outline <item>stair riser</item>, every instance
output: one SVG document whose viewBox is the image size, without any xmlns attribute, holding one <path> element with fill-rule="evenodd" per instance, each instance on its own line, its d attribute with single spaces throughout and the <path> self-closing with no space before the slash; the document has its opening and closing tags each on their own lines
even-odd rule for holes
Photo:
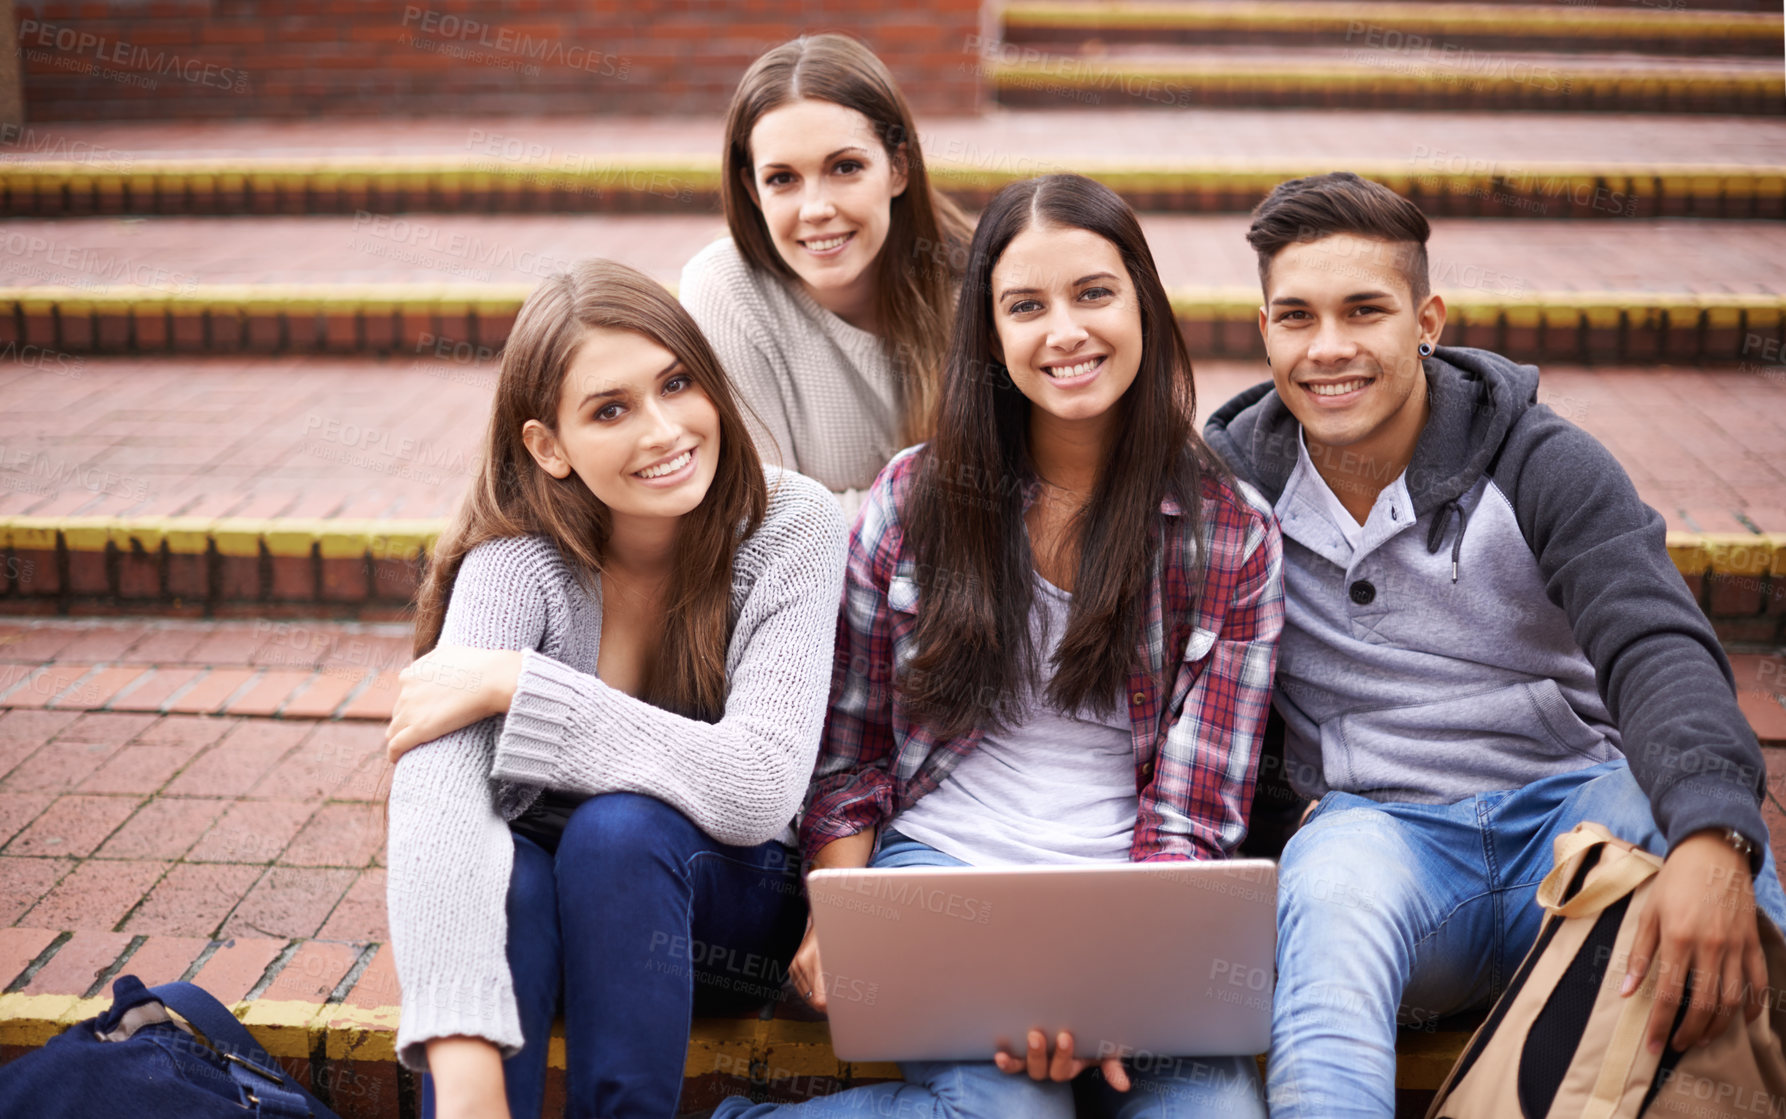
<svg viewBox="0 0 1786 1119">
<path fill-rule="evenodd" d="M 1473 33 L 1428 30 L 1411 21 L 1406 27 L 1325 30 L 1221 27 L 1209 28 L 1180 25 L 1132 25 L 1105 26 L 1089 21 L 1075 26 L 1007 25 L 1004 39 L 1008 48 L 1041 48 L 1071 54 L 1092 40 L 1108 45 L 1254 46 L 1291 48 L 1310 47 L 1371 50 L 1413 42 L 1430 43 L 1435 52 L 1485 51 L 1586 53 L 1615 52 L 1681 57 L 1739 56 L 1744 57 L 1779 57 L 1782 37 L 1777 27 L 1770 36 L 1740 35 L 1673 36 L 1665 34 L 1614 37 L 1564 33 L 1548 35 L 1541 32 Z"/>
<path fill-rule="evenodd" d="M 14 182 L 0 192 L 0 217 L 316 215 L 438 213 L 492 213 L 719 214 L 718 195 L 710 190 L 689 190 L 685 194 L 621 191 L 515 189 L 487 192 L 429 187 L 347 190 L 298 179 L 227 192 L 191 190 L 182 178 L 169 176 L 137 184 L 88 178 L 25 185 Z M 1744 220 L 1786 218 L 1786 180 L 1777 168 L 1700 177 L 1622 173 L 1516 174 L 1452 173 L 1440 163 L 1430 174 L 1419 169 L 1395 186 L 1433 217 L 1498 217 L 1567 219 L 1696 217 Z M 1249 213 L 1277 181 L 1318 171 L 1312 167 L 1246 176 L 1206 172 L 1129 175 L 1113 184 L 1138 211 L 1161 213 Z M 963 179 L 939 170 L 936 177 L 957 201 L 973 211 L 982 208 L 1005 180 L 979 176 Z"/>
<path fill-rule="evenodd" d="M 53 548 L 0 549 L 0 613 L 12 615 L 167 616 L 202 618 L 319 618 L 366 621 L 406 621 L 424 568 L 420 557 L 384 558 L 369 553 L 349 558 L 323 558 L 315 547 L 308 555 L 273 555 L 263 543 L 260 555 L 220 555 L 214 544 L 203 554 L 127 551 L 109 543 L 102 552 L 70 549 L 65 534 L 57 533 Z M 1786 644 L 1786 543 L 1778 536 L 1756 536 L 1754 545 L 1727 543 L 1714 553 L 1679 541 L 1670 548 L 1679 567 L 1696 569 L 1683 576 L 1723 642 L 1732 649 L 1771 648 Z"/>
<path fill-rule="evenodd" d="M 491 357 L 504 342 L 519 304 L 445 307 L 423 302 L 373 310 L 347 306 L 321 311 L 244 310 L 232 307 L 170 311 L 157 304 L 96 310 L 74 299 L 65 304 L 18 303 L 0 307 L 0 356 L 38 363 L 50 372 L 90 354 L 374 354 L 410 357 L 462 353 Z M 1451 307 L 1445 342 L 1494 349 L 1522 360 L 1600 364 L 1776 364 L 1786 333 L 1786 306 L 1592 308 L 1473 305 L 1460 300 Z M 1194 358 L 1261 358 L 1263 353 L 1251 307 L 1238 305 L 1207 309 L 1180 309 L 1179 324 Z"/>
<path fill-rule="evenodd" d="M 1135 75 L 1108 72 L 1088 81 L 1064 79 L 1043 69 L 1031 73 L 1013 69 L 1001 72 L 995 83 L 996 99 L 1002 106 L 1032 108 L 1305 108 L 1468 111 L 1513 110 L 1626 113 L 1681 113 L 1756 116 L 1786 116 L 1786 103 L 1775 83 L 1751 82 L 1706 85 L 1623 80 L 1618 84 L 1575 83 L 1565 91 L 1563 77 L 1525 82 L 1423 81 L 1414 86 L 1396 82 L 1275 82 L 1226 79 L 1211 83 L 1191 74 Z M 1074 61 L 1079 71 L 1099 72 L 1096 63 Z"/>
</svg>

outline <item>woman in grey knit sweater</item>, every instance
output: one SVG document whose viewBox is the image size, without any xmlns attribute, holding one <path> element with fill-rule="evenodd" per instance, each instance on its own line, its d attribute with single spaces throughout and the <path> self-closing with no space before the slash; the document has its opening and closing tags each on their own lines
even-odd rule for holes
<svg viewBox="0 0 1786 1119">
<path fill-rule="evenodd" d="M 844 528 L 836 503 L 814 481 L 760 464 L 720 366 L 688 314 L 653 281 L 620 265 L 593 261 L 543 283 L 524 305 L 506 348 L 480 476 L 439 546 L 418 607 L 417 662 L 405 671 L 387 742 L 397 764 L 390 800 L 388 907 L 403 1001 L 398 1054 L 407 1066 L 431 1071 L 423 1107 L 436 1116 L 539 1115 L 544 1091 L 547 1041 L 556 1012 L 566 1016 L 568 1110 L 576 1116 L 665 1116 L 675 1112 L 696 992 L 750 1002 L 770 997 L 805 923 L 790 824 L 809 782 L 824 714 L 842 579 Z"/>
<path fill-rule="evenodd" d="M 911 113 L 885 66 L 864 45 L 844 35 L 824 34 L 792 40 L 765 53 L 745 72 L 728 111 L 720 190 L 730 235 L 698 253 L 683 270 L 679 293 L 736 383 L 764 458 L 807 474 L 837 494 L 848 512 L 897 449 L 929 438 L 961 259 L 972 226 L 952 202 L 931 187 Z"/>
</svg>

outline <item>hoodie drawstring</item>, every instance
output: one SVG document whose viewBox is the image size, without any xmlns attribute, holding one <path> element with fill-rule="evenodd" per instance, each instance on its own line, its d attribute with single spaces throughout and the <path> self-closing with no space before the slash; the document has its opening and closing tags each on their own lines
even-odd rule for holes
<svg viewBox="0 0 1786 1119">
<path fill-rule="evenodd" d="M 1464 533 L 1467 528 L 1468 514 L 1458 499 L 1453 499 L 1441 507 L 1429 531 L 1427 543 L 1429 554 L 1437 552 L 1443 541 L 1445 529 L 1454 511 L 1458 519 L 1458 530 L 1453 544 L 1451 562 L 1453 583 L 1457 584 L 1459 576 L 1459 560 Z"/>
</svg>

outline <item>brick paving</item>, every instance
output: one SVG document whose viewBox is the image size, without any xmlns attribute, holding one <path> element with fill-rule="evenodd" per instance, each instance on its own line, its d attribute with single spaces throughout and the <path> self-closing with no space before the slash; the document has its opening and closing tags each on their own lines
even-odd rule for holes
<svg viewBox="0 0 1786 1119">
<path fill-rule="evenodd" d="M 58 710 L 20 693 L 0 695 L 0 989 L 24 999 L 14 1013 L 55 1016 L 56 997 L 103 995 L 112 977 L 129 972 L 151 984 L 187 977 L 230 1004 L 254 996 L 249 1023 L 286 1028 L 308 1020 L 317 1004 L 332 1003 L 329 1021 L 347 1037 L 391 1029 L 399 995 L 386 943 L 383 798 L 387 785 L 381 722 L 389 713 L 389 687 L 381 703 L 360 698 L 353 717 L 341 719 L 253 715 Z M 105 658 L 95 670 L 156 667 L 289 678 L 300 674 L 263 665 L 303 663 L 306 676 L 344 669 L 355 678 L 392 671 L 409 658 L 403 627 L 310 623 L 10 619 L 0 615 L 0 664 L 21 664 L 40 674 L 65 667 L 58 657 Z M 386 1114 L 396 1091 L 395 1071 L 355 1065 L 330 1074 L 388 1080 L 380 1097 L 336 1099 L 341 1114 L 359 1119 Z M 299 1076 L 310 1076 L 305 1040 L 286 1056 Z M 263 694 L 252 688 L 237 693 L 244 701 Z"/>
<path fill-rule="evenodd" d="M 1546 113 L 1539 128 L 1525 115 L 1500 112 L 1424 112 L 1186 108 L 1166 118 L 1150 109 L 1087 109 L 1075 111 L 1067 129 L 1056 111 L 999 108 L 977 117 L 920 117 L 919 135 L 928 159 L 1023 174 L 1074 168 L 1084 162 L 1190 166 L 1347 160 L 1407 163 L 1410 169 L 1434 172 L 1475 161 L 1508 167 L 1552 163 L 1646 166 L 1665 163 L 1777 166 L 1786 154 L 1786 121 L 1762 118 Z M 720 117 L 631 117 L 600 114 L 550 117 L 446 117 L 404 121 L 398 130 L 381 120 L 162 121 L 34 124 L 0 149 L 0 161 L 67 160 L 102 163 L 127 171 L 133 161 L 170 158 L 465 157 L 507 166 L 638 155 L 718 160 L 723 135 Z"/>
<path fill-rule="evenodd" d="M 57 786 L 34 794 L 0 793 L 0 923 L 27 928 L 190 937 L 327 938 L 362 944 L 384 940 L 381 783 L 352 780 L 368 761 L 382 771 L 382 725 L 372 722 L 332 724 L 308 719 L 292 723 L 225 717 L 198 720 L 216 724 L 227 733 L 184 737 L 196 746 L 188 763 L 126 792 L 88 793 Z M 38 758 L 88 750 L 73 725 L 34 720 L 31 710 L 0 709 L 0 729 L 21 745 L 0 777 L 0 788 L 6 788 Z M 120 747 L 120 753 L 149 748 L 165 727 L 190 722 L 180 715 L 156 717 Z M 229 782 L 182 783 L 182 775 L 204 772 L 208 761 L 228 757 L 229 764 L 211 769 L 237 775 Z"/>
<path fill-rule="evenodd" d="M 0 790 L 15 778 L 38 790 L 81 777 L 80 791 L 146 794 L 178 775 L 187 782 L 186 765 L 224 732 L 226 724 L 183 719 L 156 721 L 157 714 L 283 717 L 292 720 L 343 718 L 378 721 L 389 718 L 394 673 L 409 661 L 410 640 L 405 626 L 372 624 L 351 626 L 267 621 L 210 624 L 166 622 L 92 626 L 63 623 L 0 622 L 0 708 L 104 711 L 147 737 L 123 749 L 105 740 L 81 757 L 26 763 L 15 777 L 0 779 Z M 180 635 L 200 639 L 181 648 Z M 193 773 L 210 773 L 208 761 Z"/>
<path fill-rule="evenodd" d="M 579 258 L 608 257 L 633 265 L 664 282 L 675 283 L 686 260 L 725 230 L 718 215 L 360 215 L 322 216 L 11 219 L 0 242 L 0 286 L 141 286 L 150 294 L 180 295 L 203 285 L 303 284 L 346 285 L 427 283 L 468 288 L 498 284 L 525 290 Z M 1455 295 L 1503 296 L 1562 291 L 1771 294 L 1786 291 L 1786 225 L 1777 222 L 1674 219 L 1562 222 L 1540 219 L 1436 219 L 1429 248 L 1434 287 Z M 1245 239 L 1246 215 L 1150 214 L 1142 219 L 1165 281 L 1172 288 L 1255 287 L 1256 265 Z M 204 420 L 164 407 L 161 425 L 171 437 Z"/>
<path fill-rule="evenodd" d="M 84 359 L 76 377 L 0 364 L 0 514 L 59 514 L 438 518 L 450 514 L 471 477 L 495 375 L 491 364 L 430 357 L 414 359 L 204 357 Z M 404 663 L 401 629 L 317 630 L 247 624 L 213 629 L 99 627 L 91 634 L 35 629 L 1 635 L 0 694 L 16 696 L 15 705 L 108 707 L 112 710 L 240 710 L 368 714 L 391 684 L 379 676 Z M 1776 365 L 1714 370 L 1546 366 L 1539 396 L 1606 443 L 1630 472 L 1641 494 L 1681 530 L 1786 532 L 1786 368 Z M 1266 375 L 1255 363 L 1206 361 L 1196 367 L 1205 412 Z M 18 673 L 52 655 L 59 664 L 30 676 Z M 110 669 L 139 665 L 144 669 L 128 681 Z M 356 672 L 353 689 L 330 694 Z M 166 419 L 178 415 L 185 422 L 170 432 Z"/>
</svg>

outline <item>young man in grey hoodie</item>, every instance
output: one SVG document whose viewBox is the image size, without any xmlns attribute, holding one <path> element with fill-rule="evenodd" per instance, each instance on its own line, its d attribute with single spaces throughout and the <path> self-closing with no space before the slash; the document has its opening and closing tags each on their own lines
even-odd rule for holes
<svg viewBox="0 0 1786 1119">
<path fill-rule="evenodd" d="M 1411 202 L 1380 185 L 1340 173 L 1282 183 L 1257 210 L 1247 238 L 1258 253 L 1265 301 L 1259 320 L 1273 379 L 1230 400 L 1206 425 L 1208 443 L 1272 502 L 1284 533 L 1286 613 L 1273 705 L 1285 724 L 1283 768 L 1303 819 L 1281 854 L 1277 988 L 1268 1087 L 1273 1117 L 1393 1116 L 1396 1028 L 1487 1003 L 1501 991 L 1538 934 L 1537 884 L 1552 866 L 1552 839 L 1588 819 L 1667 857 L 1622 981 L 1626 994 L 1652 974 L 1660 995 L 1646 1038 L 1654 1051 L 1709 1041 L 1737 1013 L 1757 1014 L 1766 979 L 1754 909 L 1786 922 L 1786 909 L 1758 806 L 1765 774 L 1756 739 L 1737 706 L 1727 657 L 1666 555 L 1663 524 L 1603 445 L 1535 400 L 1539 371 L 1482 350 L 1438 347 L 1446 307 L 1427 285 L 1427 220 Z M 1671 1034 L 1684 986 L 1688 1007 Z"/>
</svg>

